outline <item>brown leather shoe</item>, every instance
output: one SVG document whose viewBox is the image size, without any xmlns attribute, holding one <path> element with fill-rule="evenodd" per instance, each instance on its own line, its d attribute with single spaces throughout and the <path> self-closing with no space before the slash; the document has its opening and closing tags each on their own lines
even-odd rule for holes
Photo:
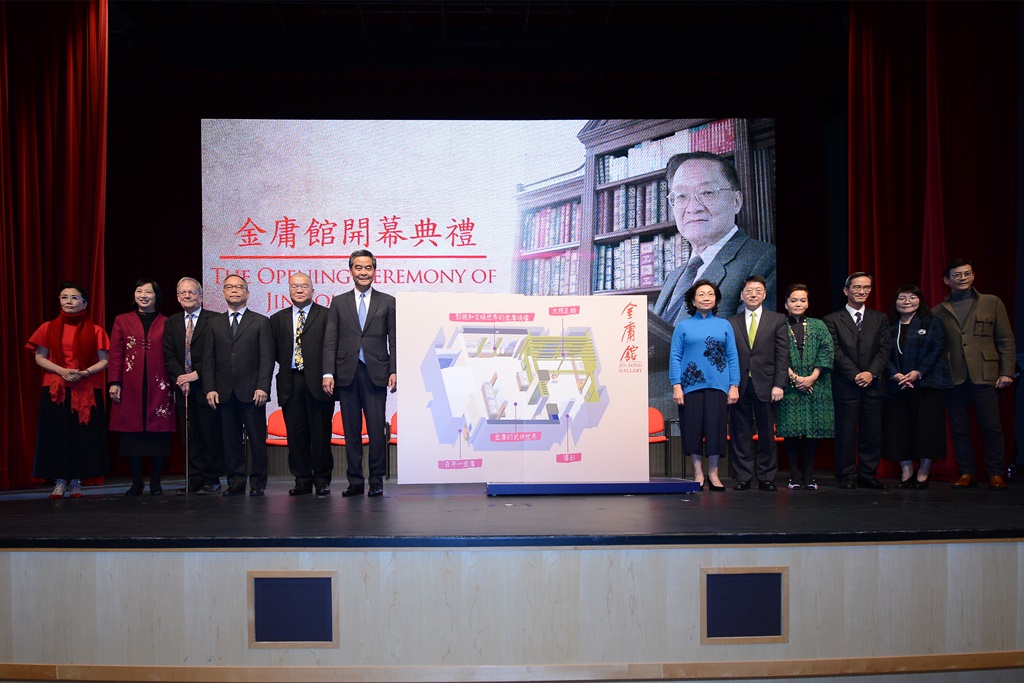
<svg viewBox="0 0 1024 683">
<path fill-rule="evenodd" d="M 974 476 L 969 474 L 962 474 L 959 478 L 953 485 L 954 488 L 963 488 L 974 487 L 976 483 Z"/>
<path fill-rule="evenodd" d="M 989 489 L 1001 490 L 1007 488 L 1007 484 L 1005 480 L 1002 476 L 998 475 L 992 475 L 989 480 Z"/>
</svg>

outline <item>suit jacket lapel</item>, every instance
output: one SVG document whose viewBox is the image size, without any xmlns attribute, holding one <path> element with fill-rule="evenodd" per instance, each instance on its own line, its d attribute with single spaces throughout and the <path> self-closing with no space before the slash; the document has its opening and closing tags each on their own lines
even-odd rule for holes
<svg viewBox="0 0 1024 683">
<path fill-rule="evenodd" d="M 197 337 L 202 333 L 213 314 L 212 314 L 204 309 L 200 309 L 193 328 L 193 344 L 196 337 Z"/>
<path fill-rule="evenodd" d="M 247 309 L 240 319 L 237 333 L 234 339 L 238 339 L 252 323 L 255 317 L 254 315 L 250 315 Z M 228 317 L 229 329 L 230 331 L 230 314 Z"/>
<path fill-rule="evenodd" d="M 727 274 L 727 270 L 726 266 L 734 260 L 744 243 L 749 239 L 742 231 L 738 231 L 735 235 L 726 242 L 716 255 L 712 262 L 707 267 L 700 277 L 711 281 L 720 283 L 724 280 Z"/>
</svg>

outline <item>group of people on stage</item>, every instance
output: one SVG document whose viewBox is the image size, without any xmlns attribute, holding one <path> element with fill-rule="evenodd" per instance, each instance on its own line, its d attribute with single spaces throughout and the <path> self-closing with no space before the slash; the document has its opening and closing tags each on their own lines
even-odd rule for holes
<svg viewBox="0 0 1024 683">
<path fill-rule="evenodd" d="M 188 481 L 180 493 L 239 495 L 263 496 L 268 478 L 266 409 L 275 363 L 278 367 L 277 392 L 288 435 L 288 463 L 296 482 L 289 495 L 329 495 L 334 466 L 331 443 L 334 402 L 339 401 L 346 444 L 348 486 L 342 495 L 382 496 L 387 442 L 385 413 L 388 391 L 397 391 L 395 298 L 373 288 L 377 259 L 368 250 L 357 250 L 348 257 L 354 288 L 333 298 L 329 309 L 315 303 L 311 277 L 301 272 L 289 277 L 290 306 L 266 317 L 248 308 L 249 284 L 239 275 L 228 275 L 222 285 L 228 311 L 216 314 L 204 309 L 201 282 L 188 276 L 178 281 L 176 295 L 183 310 L 169 317 L 159 313 L 163 298 L 157 281 L 141 278 L 136 284 L 132 312 L 116 316 L 110 336 L 87 317 L 88 290 L 74 281 L 60 284 L 60 315 L 37 329 L 27 343 L 44 375 L 33 476 L 54 480 L 52 499 L 82 497 L 82 480 L 106 475 L 108 463 L 104 387 L 110 399 L 109 429 L 120 433 L 120 455 L 129 459 L 133 482 L 124 495 L 137 496 L 145 491 L 145 462 L 150 462 L 149 494 L 162 495 L 161 473 L 176 421 L 188 459 Z M 362 435 L 364 418 L 369 442 L 369 472 L 362 470 Z M 248 437 L 252 466 L 248 469 L 243 434 Z"/>
<path fill-rule="evenodd" d="M 1016 345 L 1004 305 L 998 297 L 980 293 L 973 287 L 975 275 L 971 262 L 959 258 L 946 267 L 944 279 L 951 293 L 930 310 L 918 285 L 901 286 L 895 292 L 890 316 L 865 307 L 873 288 L 873 277 L 865 272 L 853 272 L 844 283 L 845 306 L 819 320 L 808 316 L 809 290 L 805 284 L 791 284 L 784 293 L 785 315 L 766 309 L 767 281 L 760 275 L 747 276 L 740 293 L 742 311 L 727 318 L 716 315 L 723 302 L 720 286 L 706 278 L 695 281 L 685 293 L 686 313 L 675 326 L 670 353 L 669 376 L 679 414 L 684 453 L 691 456 L 697 482 L 713 491 L 726 490 L 719 475 L 719 461 L 731 439 L 737 491 L 754 485 L 772 492 L 778 464 L 775 436 L 783 437 L 790 466 L 789 489 L 818 489 L 812 470 L 818 439 L 836 437 L 835 475 L 841 489 L 888 489 L 876 476 L 880 457 L 901 464 L 900 489 L 927 489 L 932 462 L 946 458 L 945 417 L 948 413 L 959 476 L 955 488 L 976 486 L 975 455 L 971 442 L 969 412 L 972 407 L 984 438 L 986 475 L 991 489 L 1006 489 L 1004 449 L 996 391 L 1012 384 Z"/>
<path fill-rule="evenodd" d="M 950 263 L 943 278 L 951 293 L 930 310 L 917 286 L 899 287 L 889 316 L 865 306 L 875 282 L 868 272 L 853 272 L 844 283 L 845 307 L 820 319 L 808 317 L 809 288 L 793 283 L 783 292 L 787 316 L 773 311 L 777 279 L 774 246 L 748 236 L 735 222 L 745 200 L 731 160 L 705 151 L 674 155 L 667 163 L 668 202 L 679 231 L 691 248 L 688 260 L 669 275 L 650 313 L 674 327 L 668 369 L 673 398 L 679 407 L 684 452 L 692 457 L 697 482 L 724 491 L 718 470 L 728 434 L 735 453 L 736 489 L 776 490 L 776 434 L 784 438 L 790 465 L 789 489 L 817 489 L 812 467 L 818 439 L 836 437 L 836 476 L 842 488 L 887 488 L 876 477 L 881 456 L 901 463 L 901 488 L 927 488 L 932 461 L 945 458 L 944 414 L 948 413 L 961 488 L 976 485 L 975 458 L 970 439 L 971 409 L 984 436 L 986 472 L 990 488 L 1005 489 L 1003 440 L 996 391 L 1012 384 L 1016 343 L 1000 298 L 976 291 L 973 265 L 964 259 Z M 161 493 L 160 475 L 177 411 L 180 430 L 187 438 L 189 474 L 186 492 L 218 493 L 221 473 L 228 475 L 224 495 L 242 495 L 263 496 L 267 478 L 266 413 L 274 365 L 278 364 L 277 389 L 288 436 L 289 467 L 296 480 L 290 494 L 329 493 L 333 464 L 330 446 L 333 404 L 339 401 L 346 441 L 348 487 L 342 495 L 381 495 L 386 451 L 385 417 L 386 391 L 396 389 L 394 298 L 372 288 L 377 259 L 362 249 L 348 259 L 355 289 L 334 297 L 329 310 L 314 303 L 311 278 L 300 272 L 289 278 L 290 306 L 267 318 L 246 308 L 249 284 L 235 274 L 223 282 L 227 313 L 213 314 L 202 309 L 203 289 L 197 280 L 183 277 L 176 290 L 183 311 L 167 318 L 160 314 L 161 290 L 152 279 L 137 282 L 133 312 L 116 317 L 110 338 L 87 318 L 88 293 L 74 282 L 61 285 L 61 317 L 42 325 L 28 342 L 44 372 L 35 476 L 55 479 L 53 498 L 81 495 L 81 479 L 103 475 L 107 463 L 102 371 L 107 368 L 111 407 L 110 428 L 121 433 L 121 454 L 130 458 L 133 481 L 128 496 L 144 492 L 144 460 L 151 460 L 150 494 Z M 369 442 L 369 475 L 364 476 L 360 438 L 364 413 Z M 249 435 L 253 469 L 247 473 L 242 434 Z M 717 317 L 720 306 L 736 315 Z"/>
</svg>

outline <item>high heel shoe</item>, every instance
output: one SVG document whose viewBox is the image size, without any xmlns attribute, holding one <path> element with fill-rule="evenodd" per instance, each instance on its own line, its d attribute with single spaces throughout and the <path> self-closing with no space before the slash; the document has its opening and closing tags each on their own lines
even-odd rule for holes
<svg viewBox="0 0 1024 683">
<path fill-rule="evenodd" d="M 129 489 L 125 491 L 125 496 L 139 496 L 143 491 L 144 487 L 142 483 L 133 483 Z"/>
<path fill-rule="evenodd" d="M 929 478 L 924 480 L 916 480 L 915 488 L 920 490 L 927 489 L 929 484 Z"/>
<path fill-rule="evenodd" d="M 697 485 L 699 486 L 698 491 L 702 491 L 708 483 L 708 481 L 705 477 L 705 479 L 698 482 L 694 481 L 699 484 Z"/>
<path fill-rule="evenodd" d="M 710 479 L 706 479 L 708 486 L 711 491 L 725 491 L 726 487 L 723 485 L 715 485 Z"/>
<path fill-rule="evenodd" d="M 897 484 L 896 489 L 914 489 L 918 488 L 916 479 L 913 475 L 909 478 L 901 481 Z"/>
</svg>

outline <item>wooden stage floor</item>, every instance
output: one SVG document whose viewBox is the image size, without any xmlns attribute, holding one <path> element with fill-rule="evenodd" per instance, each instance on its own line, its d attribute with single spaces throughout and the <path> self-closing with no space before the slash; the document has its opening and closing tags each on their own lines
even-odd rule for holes
<svg viewBox="0 0 1024 683">
<path fill-rule="evenodd" d="M 50 501 L 46 489 L 0 492 L 0 548 L 341 548 L 694 545 L 862 543 L 1024 538 L 1024 484 L 1014 481 L 1005 492 L 978 488 L 954 491 L 949 483 L 933 482 L 929 490 L 843 491 L 825 480 L 818 491 L 799 490 L 702 492 L 695 494 L 488 497 L 483 484 L 435 485 L 399 485 L 387 481 L 383 498 L 342 498 L 343 481 L 330 497 L 289 497 L 290 478 L 271 478 L 265 498 L 173 495 L 181 480 L 165 480 L 165 496 L 124 497 L 125 483 L 87 488 L 85 498 Z"/>
</svg>

